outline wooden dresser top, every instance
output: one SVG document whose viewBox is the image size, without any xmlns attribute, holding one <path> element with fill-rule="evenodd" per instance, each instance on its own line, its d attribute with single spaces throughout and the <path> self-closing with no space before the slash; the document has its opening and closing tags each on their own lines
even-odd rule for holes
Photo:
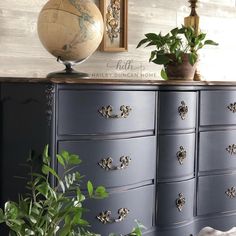
<svg viewBox="0 0 236 236">
<path fill-rule="evenodd" d="M 98 79 L 90 78 L 86 79 L 68 78 L 48 78 L 44 77 L 40 78 L 20 77 L 0 77 L 0 82 L 17 83 L 45 83 L 66 84 L 92 84 L 97 85 L 101 84 L 108 85 L 140 85 L 173 86 L 205 86 L 209 85 L 226 86 L 236 86 L 236 81 L 192 81 L 170 80 L 166 81 L 160 80 L 146 80 L 124 79 Z"/>
</svg>

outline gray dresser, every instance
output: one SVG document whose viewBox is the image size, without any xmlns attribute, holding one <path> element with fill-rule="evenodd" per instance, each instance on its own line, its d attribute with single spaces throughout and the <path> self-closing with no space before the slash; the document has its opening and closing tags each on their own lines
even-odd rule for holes
<svg viewBox="0 0 236 236">
<path fill-rule="evenodd" d="M 236 225 L 236 83 L 179 82 L 100 80 L 58 80 L 54 79 L 22 80 L 4 78 L 1 84 L 1 159 L 0 172 L 1 176 L 0 193 L 1 206 L 6 199 L 15 199 L 18 192 L 22 192 L 24 184 L 17 183 L 13 176 L 23 174 L 18 165 L 23 162 L 30 148 L 39 154 L 45 144 L 50 143 L 50 154 L 54 157 L 56 153 L 65 150 L 78 154 L 83 161 L 77 168 L 85 177 L 85 181 L 90 180 L 96 185 L 104 185 L 110 193 L 109 198 L 102 200 L 87 200 L 86 207 L 91 210 L 85 214 L 92 226 L 92 230 L 106 236 L 112 232 L 124 235 L 128 234 L 134 226 L 136 219 L 146 226 L 145 236 L 196 236 L 203 227 L 208 226 L 221 230 L 227 230 Z M 61 176 L 63 171 L 54 159 L 53 165 Z"/>
</svg>

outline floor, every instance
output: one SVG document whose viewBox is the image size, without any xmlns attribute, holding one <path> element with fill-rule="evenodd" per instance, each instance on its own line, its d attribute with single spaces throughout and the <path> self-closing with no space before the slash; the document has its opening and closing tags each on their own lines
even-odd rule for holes
<svg viewBox="0 0 236 236">
<path fill-rule="evenodd" d="M 209 227 L 207 227 L 202 230 L 201 231 L 198 236 L 236 236 L 236 228 L 234 228 L 227 232 L 223 232 L 215 230 Z"/>
</svg>

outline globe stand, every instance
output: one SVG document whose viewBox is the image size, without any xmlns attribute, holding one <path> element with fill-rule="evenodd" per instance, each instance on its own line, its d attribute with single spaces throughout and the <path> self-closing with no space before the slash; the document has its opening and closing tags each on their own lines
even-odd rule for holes
<svg viewBox="0 0 236 236">
<path fill-rule="evenodd" d="M 79 72 L 73 69 L 72 66 L 76 64 L 76 63 L 69 62 L 65 62 L 61 61 L 60 56 L 59 58 L 58 56 L 57 61 L 64 64 L 66 68 L 62 71 L 54 72 L 48 74 L 47 77 L 48 78 L 72 78 L 83 79 L 90 78 L 89 74 L 81 72 Z"/>
</svg>

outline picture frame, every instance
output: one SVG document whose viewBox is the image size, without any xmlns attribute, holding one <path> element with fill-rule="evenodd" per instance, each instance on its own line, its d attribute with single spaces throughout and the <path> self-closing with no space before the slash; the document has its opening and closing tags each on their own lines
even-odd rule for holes
<svg viewBox="0 0 236 236">
<path fill-rule="evenodd" d="M 128 51 L 128 0 L 100 0 L 100 9 L 103 16 L 104 24 L 104 34 L 102 42 L 100 46 L 100 50 L 102 51 L 109 52 L 124 52 Z"/>
</svg>

